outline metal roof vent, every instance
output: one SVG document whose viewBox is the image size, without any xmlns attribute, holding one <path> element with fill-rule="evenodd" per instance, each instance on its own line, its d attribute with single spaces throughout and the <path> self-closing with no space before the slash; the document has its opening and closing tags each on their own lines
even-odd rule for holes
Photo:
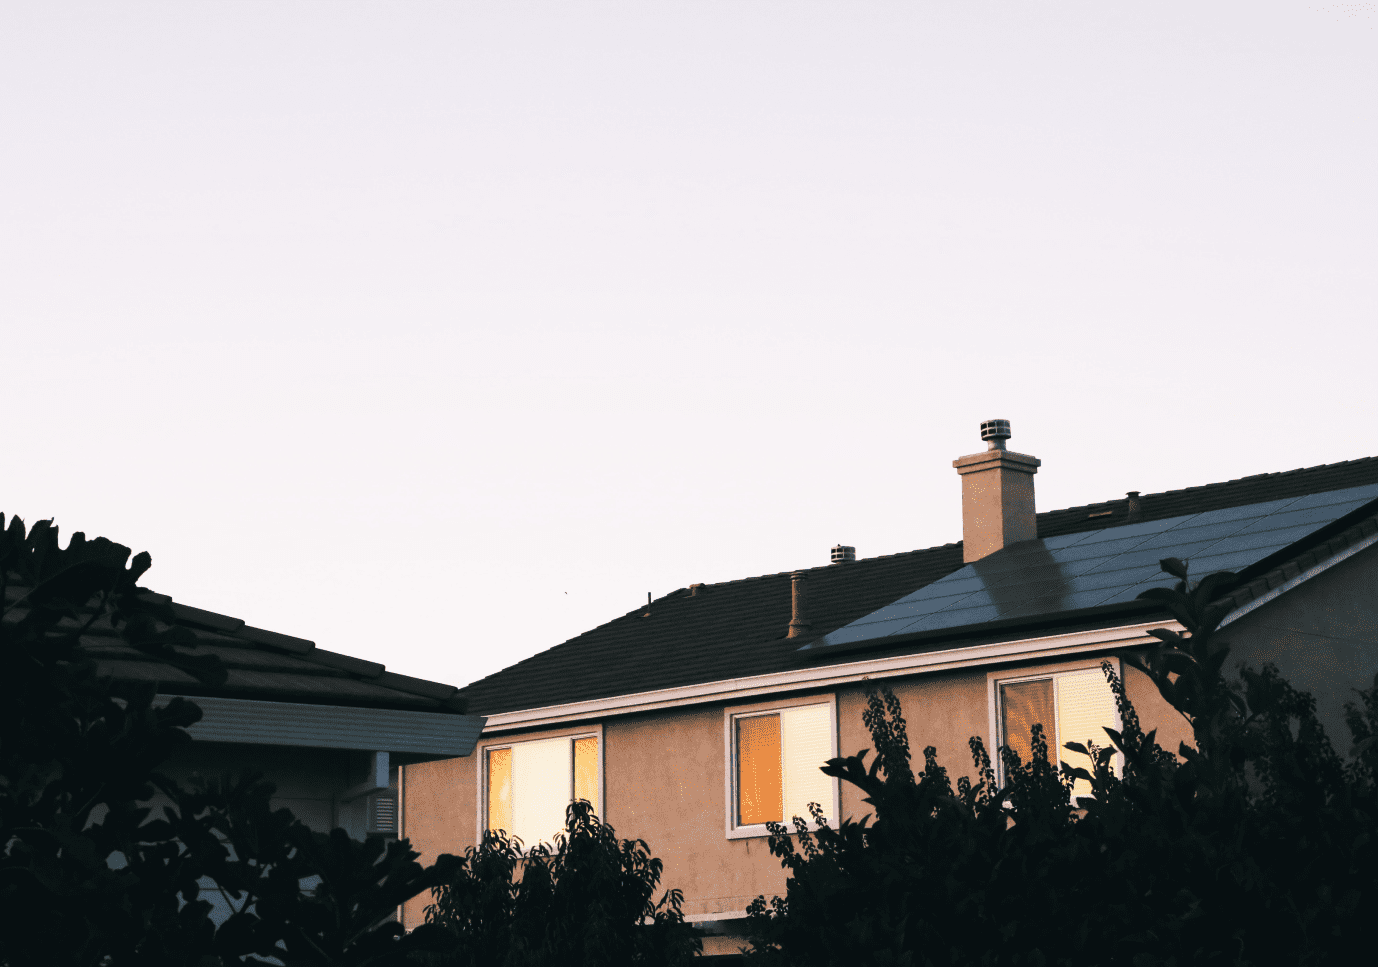
<svg viewBox="0 0 1378 967">
<path fill-rule="evenodd" d="M 838 564 L 851 562 L 855 562 L 856 558 L 855 546 L 836 545 L 831 550 L 830 564 Z"/>
<path fill-rule="evenodd" d="M 791 572 L 792 617 L 788 627 L 786 638 L 793 638 L 801 636 L 810 632 L 812 625 L 808 617 L 807 604 L 806 584 L 807 574 L 801 571 Z"/>
<path fill-rule="evenodd" d="M 1012 436 L 1010 420 L 995 419 L 982 422 L 980 426 L 981 439 L 987 443 L 988 450 L 1006 450 L 1005 442 Z"/>
</svg>

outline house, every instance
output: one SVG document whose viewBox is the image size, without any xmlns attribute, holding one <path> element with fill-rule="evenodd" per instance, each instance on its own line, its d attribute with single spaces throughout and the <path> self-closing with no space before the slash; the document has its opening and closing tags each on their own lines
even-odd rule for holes
<svg viewBox="0 0 1378 967">
<path fill-rule="evenodd" d="M 1101 727 L 1119 722 L 1100 664 L 1116 665 L 1141 716 L 1169 749 L 1190 733 L 1149 682 L 1114 656 L 1152 642 L 1149 629 L 1176 625 L 1158 605 L 1137 599 L 1145 588 L 1171 583 L 1157 563 L 1169 555 L 1189 560 L 1195 576 L 1226 569 L 1239 574 L 1227 598 L 1233 607 L 1221 636 L 1240 660 L 1273 661 L 1296 684 L 1317 694 L 1324 723 L 1343 751 L 1342 702 L 1378 672 L 1378 464 L 1375 457 L 1036 514 L 1033 483 L 1040 461 L 1006 449 L 1009 423 L 993 420 L 981 426 L 987 450 L 954 461 L 963 489 L 963 542 L 859 561 L 849 547 L 833 547 L 833 563 L 799 571 L 683 588 L 460 690 L 473 710 L 488 717 L 475 756 L 407 765 L 402 771 L 403 832 L 426 857 L 474 846 L 485 828 L 505 828 L 529 842 L 550 837 L 571 798 L 587 798 L 622 837 L 644 838 L 664 864 L 664 884 L 684 890 L 686 915 L 708 933 L 704 955 L 736 953 L 746 908 L 755 895 L 783 893 L 784 872 L 767 848 L 765 822 L 802 814 L 816 801 L 831 821 L 867 812 L 858 792 L 819 773 L 821 761 L 871 745 L 861 717 L 868 689 L 888 685 L 902 701 L 914 751 L 932 744 L 952 774 L 972 774 L 968 737 L 1028 752 L 1029 726 L 1040 721 L 1062 742 L 1102 738 Z M 426 897 L 406 905 L 404 923 L 421 923 Z"/>
<path fill-rule="evenodd" d="M 189 697 L 202 709 L 203 718 L 189 729 L 193 740 L 159 769 L 180 783 L 198 774 L 210 777 L 254 771 L 262 774 L 278 787 L 273 806 L 286 806 L 309 827 L 324 832 L 339 825 L 360 840 L 367 835 L 397 835 L 396 777 L 400 765 L 470 756 L 485 720 L 466 713 L 466 702 L 455 687 L 392 673 L 379 664 L 320 649 L 311 641 L 248 626 L 242 620 L 178 604 L 163 596 L 151 596 L 169 606 L 178 624 L 194 632 L 197 642 L 186 654 L 219 656 L 228 672 L 225 683 L 211 687 L 164 659 L 136 649 L 97 627 L 82 637 L 83 650 L 97 661 L 98 672 L 118 681 L 156 682 L 160 698 Z"/>
</svg>

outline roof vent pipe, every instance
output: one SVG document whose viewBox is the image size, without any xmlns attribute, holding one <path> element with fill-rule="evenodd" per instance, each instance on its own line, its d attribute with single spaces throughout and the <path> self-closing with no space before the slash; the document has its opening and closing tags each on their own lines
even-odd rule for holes
<svg viewBox="0 0 1378 967">
<path fill-rule="evenodd" d="M 856 558 L 855 547 L 851 546 L 837 545 L 831 548 L 831 555 L 830 564 L 837 564 L 851 562 L 855 562 Z"/>
<path fill-rule="evenodd" d="M 806 634 L 811 628 L 811 624 L 806 617 L 806 588 L 805 584 L 807 577 L 806 573 L 797 571 L 791 574 L 792 599 L 792 615 L 786 638 L 794 638 Z"/>
<path fill-rule="evenodd" d="M 1010 420 L 995 419 L 982 422 L 980 426 L 981 439 L 986 442 L 988 451 L 1006 449 L 1005 442 L 1012 436 Z"/>
</svg>

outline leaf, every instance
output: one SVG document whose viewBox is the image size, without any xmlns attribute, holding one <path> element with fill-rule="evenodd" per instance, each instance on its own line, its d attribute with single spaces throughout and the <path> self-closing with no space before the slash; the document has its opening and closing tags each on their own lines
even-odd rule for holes
<svg viewBox="0 0 1378 967">
<path fill-rule="evenodd" d="M 130 564 L 128 581 L 131 585 L 135 584 L 152 566 L 151 556 L 147 551 L 136 554 Z"/>
<path fill-rule="evenodd" d="M 1177 557 L 1168 557 L 1159 561 L 1161 570 L 1185 582 L 1188 578 L 1188 565 Z"/>
</svg>

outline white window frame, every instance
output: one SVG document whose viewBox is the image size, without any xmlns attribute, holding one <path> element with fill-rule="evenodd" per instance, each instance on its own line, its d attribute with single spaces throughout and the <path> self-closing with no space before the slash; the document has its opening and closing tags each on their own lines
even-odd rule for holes
<svg viewBox="0 0 1378 967">
<path fill-rule="evenodd" d="M 1099 673 L 1103 662 L 1109 661 L 1120 680 L 1124 680 L 1122 663 L 1117 656 L 1099 656 L 1078 661 L 1021 669 L 1011 669 L 988 673 L 989 735 L 993 738 L 988 745 L 997 782 L 1003 787 L 1006 781 L 1003 764 L 998 750 L 1004 743 L 999 689 L 1001 685 L 1049 679 L 1054 679 L 1054 711 L 1057 707 L 1056 678 L 1069 674 L 1094 670 Z M 1059 734 L 1049 738 L 1050 753 L 1057 757 L 1062 747 Z M 1119 710 L 1116 705 L 1113 728 L 1122 731 L 1123 725 Z M 1123 755 L 1116 751 L 1115 762 L 1119 774 L 1123 774 Z M 1052 763 L 1060 775 L 1059 758 Z M 1105 746 L 1110 746 L 1109 736 L 1104 736 Z M 1054 727 L 1060 734 L 1060 727 L 1055 721 Z"/>
<path fill-rule="evenodd" d="M 572 741 L 579 738 L 595 737 L 597 741 L 597 783 L 599 803 L 598 818 L 604 822 L 607 808 L 605 776 L 605 746 L 603 726 L 598 723 L 578 728 L 570 728 L 536 734 L 495 737 L 489 740 L 480 740 L 476 748 L 477 761 L 476 774 L 476 798 L 477 806 L 475 846 L 479 846 L 487 829 L 488 809 L 488 778 L 489 770 L 487 756 L 488 751 L 508 748 L 528 742 L 565 738 Z M 523 843 L 524 853 L 536 844 Z"/>
<path fill-rule="evenodd" d="M 836 693 L 807 697 L 796 696 L 748 705 L 724 708 L 725 776 L 725 833 L 727 839 L 764 838 L 771 834 L 765 824 L 737 825 L 737 776 L 735 724 L 738 719 L 748 718 L 794 708 L 822 705 L 828 705 L 830 725 L 830 758 L 838 757 L 839 738 Z M 833 799 L 827 810 L 829 821 L 836 828 L 840 811 L 840 786 L 837 777 L 829 777 Z M 782 817 L 785 825 L 793 830 L 792 817 Z M 809 830 L 817 830 L 817 824 L 808 817 Z"/>
</svg>

